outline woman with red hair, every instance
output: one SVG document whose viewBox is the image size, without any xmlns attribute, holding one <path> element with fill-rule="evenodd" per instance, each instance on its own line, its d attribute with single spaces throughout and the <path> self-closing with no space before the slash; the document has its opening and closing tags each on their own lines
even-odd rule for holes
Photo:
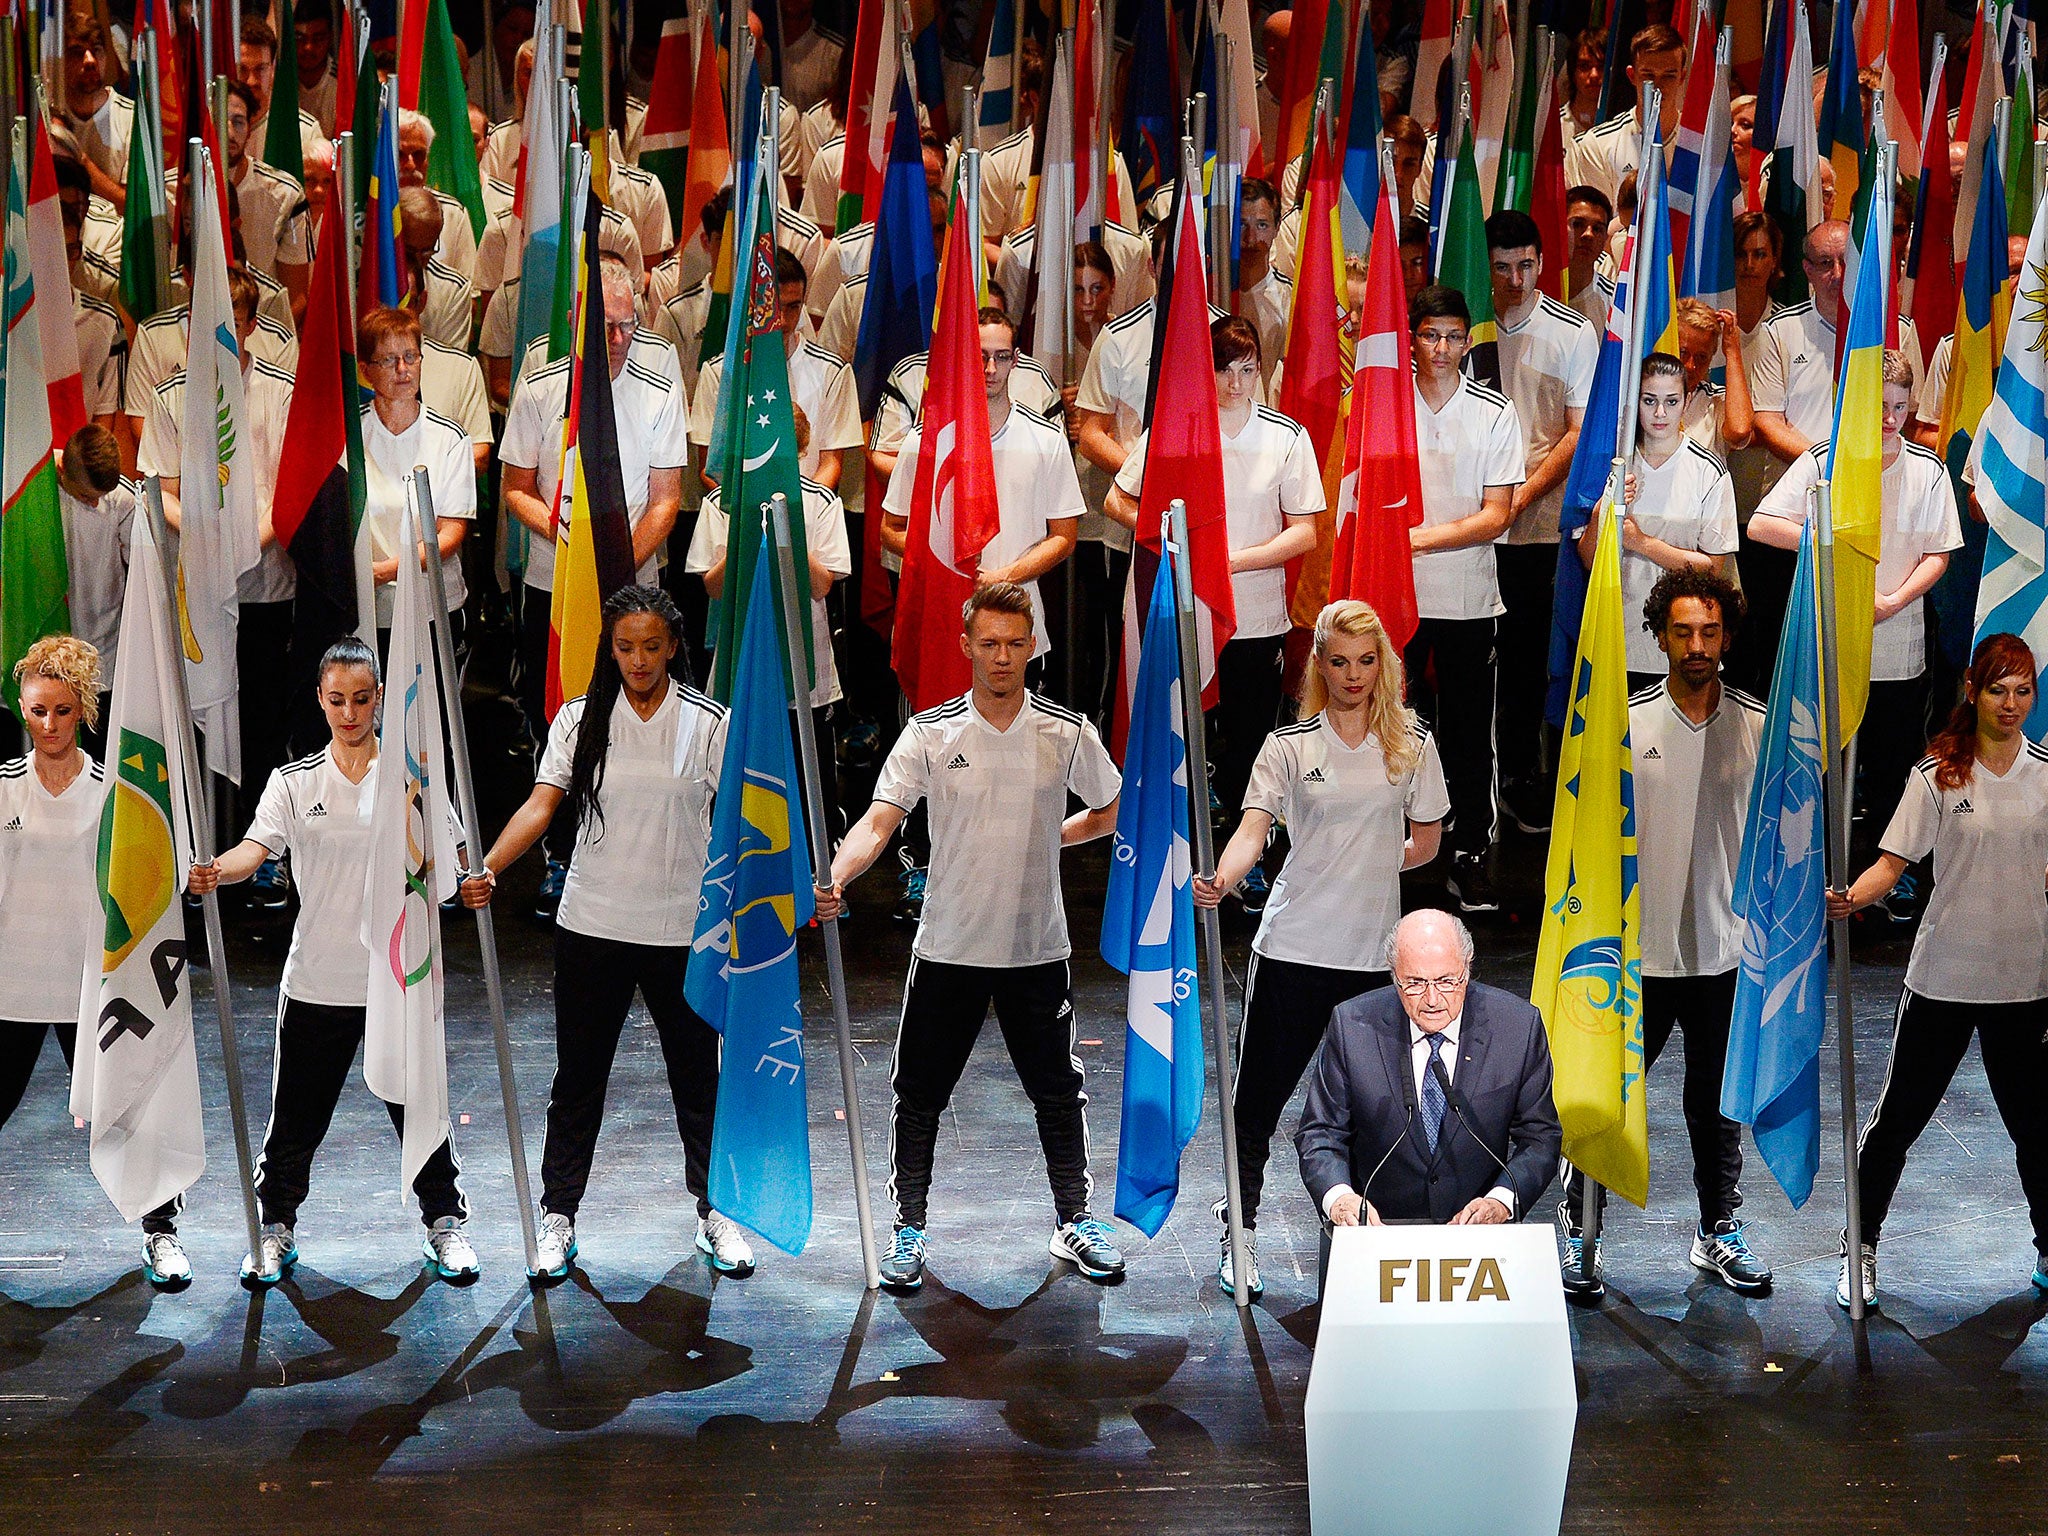
<svg viewBox="0 0 2048 1536">
<path fill-rule="evenodd" d="M 1886 1079 L 1860 1142 L 1864 1239 L 1859 1266 L 1866 1307 L 1876 1298 L 1875 1247 L 1909 1150 L 1931 1120 L 1975 1032 L 1995 1102 L 2013 1142 L 2037 1251 L 2033 1285 L 2048 1293 L 2048 995 L 2048 749 L 2026 738 L 2023 727 L 2037 700 L 2036 664 L 2026 642 L 2005 632 L 1978 643 L 1967 675 L 1965 694 L 1912 772 L 1874 862 L 1845 893 L 1827 896 L 1831 920 L 1877 902 L 1912 864 L 1933 853 L 1934 885 L 1909 959 Z M 1848 1307 L 1852 1269 L 1845 1249 L 1837 1301 Z"/>
</svg>

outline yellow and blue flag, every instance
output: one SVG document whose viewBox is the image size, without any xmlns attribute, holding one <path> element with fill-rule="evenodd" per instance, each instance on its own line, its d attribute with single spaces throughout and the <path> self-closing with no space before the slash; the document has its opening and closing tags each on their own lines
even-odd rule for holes
<svg viewBox="0 0 2048 1536">
<path fill-rule="evenodd" d="M 1172 570 L 1181 553 L 1168 544 L 1157 567 L 1138 665 L 1101 937 L 1102 958 L 1129 977 L 1124 1083 L 1114 1214 L 1155 1237 L 1178 1197 L 1181 1154 L 1199 1124 L 1204 1096 L 1205 1070 L 1195 956 L 1195 921 L 1190 880 L 1188 763 L 1183 724 L 1183 672 Z"/>
<path fill-rule="evenodd" d="M 1652 125 L 1650 147 L 1643 160 L 1652 173 L 1645 177 L 1655 188 L 1641 200 L 1638 213 L 1639 238 L 1644 241 L 1638 327 L 1644 357 L 1654 352 L 1677 353 L 1676 300 L 1678 292 L 1677 271 L 1671 236 L 1668 183 L 1661 170 L 1664 163 L 1661 122 Z"/>
<path fill-rule="evenodd" d="M 1751 1126 L 1759 1152 L 1796 1208 L 1810 1197 L 1819 1158 L 1819 1050 L 1827 1023 L 1824 814 L 1820 668 L 1813 527 L 1804 530 L 1770 694 L 1758 767 L 1753 780 L 1732 904 L 1744 933 L 1721 1096 L 1722 1114 Z"/>
<path fill-rule="evenodd" d="M 1611 499 L 1604 509 L 1577 648 L 1569 715 L 1562 743 L 1545 881 L 1545 902 L 1531 998 L 1544 1017 L 1554 1064 L 1554 1097 L 1562 1128 L 1564 1157 L 1588 1176 L 1641 1207 L 1648 1198 L 1648 1158 L 1637 848 L 1620 562 L 1621 506 Z"/>
<path fill-rule="evenodd" d="M 1830 739 L 1837 748 L 1852 738 L 1861 722 L 1869 693 L 1876 567 L 1879 556 L 1882 472 L 1882 374 L 1891 261 L 1887 259 L 1860 262 L 1846 323 L 1829 459 L 1832 548 L 1824 551 L 1833 561 L 1837 676 L 1841 718 Z M 1891 229 L 1893 192 L 1887 178 L 1879 176 L 1870 198 L 1869 229 L 1880 232 Z"/>
<path fill-rule="evenodd" d="M 787 1253 L 798 1254 L 807 1244 L 813 1212 L 806 1082 L 796 935 L 814 916 L 813 876 L 792 740 L 775 571 L 769 558 L 754 563 L 697 920 L 685 981 L 686 1000 L 723 1039 L 708 1192 L 712 1205 Z"/>
<path fill-rule="evenodd" d="M 398 247 L 401 223 L 396 150 L 398 106 L 395 86 L 387 83 L 379 116 L 379 128 L 369 176 L 359 282 L 361 310 L 380 306 L 396 307 L 406 293 Z"/>
</svg>

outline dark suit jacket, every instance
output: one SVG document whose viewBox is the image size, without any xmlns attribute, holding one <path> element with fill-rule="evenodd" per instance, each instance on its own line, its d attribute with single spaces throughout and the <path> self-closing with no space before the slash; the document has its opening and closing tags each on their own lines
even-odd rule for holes
<svg viewBox="0 0 2048 1536">
<path fill-rule="evenodd" d="M 1459 1034 L 1453 1105 L 1446 1109 L 1434 1155 L 1427 1150 L 1410 1050 L 1411 1025 L 1392 986 L 1351 999 L 1334 1010 L 1317 1058 L 1296 1140 L 1304 1180 L 1319 1212 L 1328 1189 L 1345 1183 L 1372 1203 L 1383 1218 L 1446 1222 L 1472 1200 L 1503 1184 L 1517 1194 L 1516 1219 L 1527 1216 L 1559 1168 L 1561 1132 L 1552 1097 L 1552 1066 L 1541 1016 L 1528 1002 L 1475 981 L 1468 989 Z"/>
</svg>

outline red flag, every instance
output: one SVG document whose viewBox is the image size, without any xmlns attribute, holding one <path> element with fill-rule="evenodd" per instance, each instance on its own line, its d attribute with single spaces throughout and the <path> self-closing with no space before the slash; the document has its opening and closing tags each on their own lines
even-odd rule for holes
<svg viewBox="0 0 2048 1536">
<path fill-rule="evenodd" d="M 1163 519 L 1174 499 L 1186 502 L 1191 576 L 1196 608 L 1196 638 L 1204 707 L 1217 703 L 1216 658 L 1235 630 L 1235 604 L 1230 572 L 1219 412 L 1215 387 L 1200 210 L 1186 176 L 1178 179 L 1165 314 L 1154 318 L 1165 330 L 1155 349 L 1158 372 L 1153 389 L 1133 560 L 1125 595 L 1124 645 L 1113 728 L 1119 754 L 1126 734 L 1148 604 L 1161 553 Z"/>
<path fill-rule="evenodd" d="M 335 44 L 336 95 L 335 116 L 337 135 L 353 124 L 356 98 L 359 63 L 359 45 L 356 34 L 357 18 L 354 3 L 339 6 L 340 24 Z M 367 152 L 368 146 L 357 145 L 356 152 L 359 156 Z"/>
<path fill-rule="evenodd" d="M 428 4 L 426 0 L 400 0 L 401 13 L 398 58 L 399 103 L 402 110 L 417 110 L 421 90 Z"/>
<path fill-rule="evenodd" d="M 1697 28 L 1689 43 L 1690 57 L 1677 140 L 1681 151 L 1701 156 L 1718 81 L 1718 59 L 1712 6 L 1702 5 L 1697 18 Z M 1713 189 L 1702 187 L 1681 196 L 1671 195 L 1667 212 L 1669 245 L 1682 267 L 1696 199 L 1708 197 Z M 1558 124 L 1556 113 L 1550 113 L 1551 124 Z M 1695 176 L 1702 174 L 1695 159 Z"/>
<path fill-rule="evenodd" d="M 972 670 L 958 642 L 961 606 L 974 590 L 981 552 L 998 532 L 999 518 L 979 331 L 975 254 L 961 245 L 971 220 L 958 217 L 951 226 L 925 387 L 904 560 L 897 596 L 893 647 L 895 670 L 913 712 L 924 710 L 966 691 Z"/>
<path fill-rule="evenodd" d="M 1917 0 L 1892 0 L 1882 74 L 1884 113 L 1889 134 L 1898 145 L 1898 171 L 1902 178 L 1915 179 L 1921 172 L 1924 117 Z"/>
<path fill-rule="evenodd" d="M 1541 291 L 1562 302 L 1566 299 L 1565 284 L 1571 246 L 1567 226 L 1567 180 L 1565 175 L 1561 117 L 1557 111 L 1543 113 L 1534 168 L 1529 210 L 1541 235 L 1543 251 L 1558 253 L 1545 263 L 1538 280 Z"/>
<path fill-rule="evenodd" d="M 163 131 L 163 164 L 169 168 L 183 164 L 185 101 L 181 67 L 182 41 L 168 0 L 137 0 L 132 37 L 140 37 L 143 27 L 152 28 L 158 54 L 157 100 Z"/>
<path fill-rule="evenodd" d="M 693 87 L 685 193 L 676 230 L 678 240 L 686 243 L 695 238 L 702 228 L 703 212 L 721 189 L 732 181 L 732 164 L 715 35 L 709 10 L 696 39 L 696 77 Z"/>
<path fill-rule="evenodd" d="M 1343 325 L 1346 314 L 1346 296 L 1337 253 L 1343 249 L 1338 224 L 1338 176 L 1328 134 L 1316 131 L 1309 170 L 1278 411 L 1303 426 L 1327 487 L 1334 458 L 1341 457 L 1340 426 L 1345 371 Z M 1328 520 L 1318 517 L 1318 544 L 1312 555 L 1290 561 L 1286 568 L 1290 607 L 1299 601 L 1310 609 L 1308 622 L 1321 607 L 1320 594 L 1327 586 Z M 1310 580 L 1302 583 L 1305 567 Z"/>
<path fill-rule="evenodd" d="M 1397 649 L 1405 648 L 1419 625 L 1408 531 L 1423 521 L 1405 296 L 1397 246 L 1398 227 L 1383 183 L 1369 258 L 1367 286 L 1361 317 L 1343 472 L 1337 502 L 1330 599 L 1360 599 L 1373 606 Z"/>
<path fill-rule="evenodd" d="M 61 450 L 75 431 L 88 423 L 84 401 L 75 307 L 52 159 L 40 109 L 25 114 L 30 148 L 29 202 L 26 210 L 30 269 L 34 291 L 44 301 L 37 306 L 44 372 L 47 384 L 53 450 Z"/>
<path fill-rule="evenodd" d="M 1948 127 L 1945 79 L 1939 71 L 1932 80 L 1932 95 L 1925 118 L 1923 173 L 1919 185 L 1919 201 L 1904 288 L 1905 311 L 1912 317 L 1925 356 L 1930 359 L 1940 339 L 1953 331 L 1959 298 L 1958 271 L 1952 256 L 1957 211 L 1955 189 L 1948 170 L 1951 140 Z"/>
<path fill-rule="evenodd" d="M 1279 143 L 1268 150 L 1267 167 L 1276 181 L 1287 165 L 1299 159 L 1307 145 L 1321 73 L 1323 46 L 1329 22 L 1329 0 L 1298 0 L 1293 7 L 1283 79 L 1278 82 L 1279 115 L 1276 127 Z"/>
</svg>

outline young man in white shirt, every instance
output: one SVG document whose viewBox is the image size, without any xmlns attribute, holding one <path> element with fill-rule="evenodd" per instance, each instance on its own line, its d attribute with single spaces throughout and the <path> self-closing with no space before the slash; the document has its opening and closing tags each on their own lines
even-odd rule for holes
<svg viewBox="0 0 2048 1536">
<path fill-rule="evenodd" d="M 1605 250 L 1607 235 L 1613 221 L 1613 201 L 1596 186 L 1578 185 L 1567 191 L 1566 232 L 1570 245 L 1565 283 L 1568 305 L 1589 320 L 1604 338 L 1614 287 L 1598 270 L 1598 263 Z"/>
<path fill-rule="evenodd" d="M 1934 453 L 1902 438 L 1912 408 L 1914 376 L 1911 364 L 1900 351 L 1886 350 L 1882 366 L 1880 536 L 1867 711 L 1856 738 L 1865 815 L 1858 824 L 1858 848 L 1875 843 L 1927 741 L 1927 637 L 1923 599 L 1947 569 L 1950 553 L 1963 544 L 1953 485 L 1945 465 Z M 1828 448 L 1824 440 L 1795 460 L 1749 521 L 1751 539 L 1781 549 L 1796 550 L 1813 491 L 1825 474 Z M 1909 870 L 1884 903 L 1894 920 L 1909 921 L 1919 909 L 1917 877 Z"/>
<path fill-rule="evenodd" d="M 1537 835 L 1549 829 L 1555 755 L 1547 750 L 1543 705 L 1563 494 L 1598 364 L 1601 335 L 1583 315 L 1543 293 L 1538 285 L 1546 261 L 1539 228 L 1528 214 L 1504 209 L 1486 220 L 1493 306 L 1497 318 L 1499 362 L 1504 391 L 1514 403 L 1526 444 L 1524 479 L 1510 495 L 1514 521 L 1495 552 L 1502 599 L 1497 737 L 1501 808 L 1525 831 Z"/>
<path fill-rule="evenodd" d="M 1627 76 L 1638 92 L 1637 104 L 1628 112 L 1576 137 L 1566 155 L 1565 172 L 1568 185 L 1592 185 L 1613 200 L 1624 181 L 1637 170 L 1642 151 L 1643 128 L 1640 90 L 1653 83 L 1660 91 L 1660 117 L 1667 156 L 1675 142 L 1684 100 L 1688 53 L 1687 41 L 1669 25 L 1655 24 L 1640 28 L 1630 39 Z"/>
<path fill-rule="evenodd" d="M 685 404 L 678 379 L 643 356 L 632 282 L 624 263 L 608 255 L 600 261 L 608 357 L 620 460 L 638 584 L 658 584 L 657 554 L 673 529 L 679 510 L 687 452 Z M 522 375 L 515 391 L 500 452 L 505 510 L 530 534 L 518 629 L 520 699 L 536 741 L 547 739 L 544 704 L 550 607 L 557 538 L 553 520 L 572 360 L 565 358 Z M 560 898 L 574 841 L 574 828 L 557 826 L 548 833 L 539 915 L 551 920 Z"/>
<path fill-rule="evenodd" d="M 1091 722 L 1030 692 L 1024 674 L 1036 644 L 1032 600 L 1019 585 L 1001 580 L 981 585 L 965 606 L 963 649 L 973 664 L 970 692 L 912 718 L 884 764 L 873 804 L 839 847 L 828 887 L 817 891 L 818 917 L 829 922 L 845 911 L 844 888 L 869 868 L 919 801 L 929 803 L 933 847 L 930 898 L 915 942 L 894 1059 L 890 1191 L 897 1204 L 895 1237 L 881 1266 L 883 1284 L 902 1291 L 921 1287 L 927 1247 L 927 1204 L 940 1123 L 992 1003 L 1013 1062 L 1035 1109 L 1057 1216 L 1049 1251 L 1097 1281 L 1115 1279 L 1125 1267 L 1109 1226 L 1091 1215 L 1085 1104 L 1068 959 L 1071 953 L 1059 879 L 1060 850 L 1114 830 L 1120 778 Z M 1085 807 L 1069 817 L 1070 793 Z"/>
<path fill-rule="evenodd" d="M 237 194 L 246 264 L 279 280 L 288 292 L 295 323 L 304 314 L 312 254 L 310 220 L 303 188 L 293 176 L 260 160 L 261 143 L 254 140 L 252 125 L 258 114 L 256 92 L 237 79 L 228 83 L 225 146 L 228 161 L 227 175 Z"/>
<path fill-rule="evenodd" d="M 1258 331 L 1261 356 L 1260 383 L 1269 383 L 1282 357 L 1287 336 L 1294 285 L 1272 266 L 1273 247 L 1279 220 L 1278 202 L 1271 184 L 1259 178 L 1246 178 L 1241 185 L 1241 203 L 1238 313 L 1250 319 Z"/>
<path fill-rule="evenodd" d="M 1513 522 L 1512 491 L 1523 480 L 1527 446 L 1515 408 L 1508 398 L 1467 378 L 1460 368 L 1470 344 L 1470 312 L 1461 292 L 1432 284 L 1410 303 L 1423 524 L 1409 531 L 1420 625 L 1404 656 L 1412 700 L 1433 726 L 1441 747 L 1452 809 L 1450 889 L 1466 912 L 1498 910 L 1486 863 L 1495 828 L 1494 722 L 1497 675 L 1497 623 L 1502 610 L 1493 543 Z M 1434 694 L 1426 681 L 1434 663 Z"/>
<path fill-rule="evenodd" d="M 1667 675 L 1632 695 L 1628 718 L 1635 768 L 1646 1068 L 1653 1067 L 1676 1028 L 1685 1034 L 1683 1100 L 1700 1215 L 1689 1253 L 1690 1262 L 1743 1294 L 1758 1294 L 1771 1286 L 1771 1270 L 1750 1249 L 1740 1220 L 1741 1126 L 1720 1111 L 1720 1096 L 1744 932 L 1731 904 L 1750 793 L 1762 739 L 1765 707 L 1757 700 L 1722 684 L 1720 663 L 1740 625 L 1744 602 L 1737 588 L 1712 571 L 1688 569 L 1665 573 L 1638 609 L 1667 665 Z M 1584 1182 L 1568 1166 L 1558 1216 L 1564 1289 L 1591 1298 L 1604 1290 L 1597 1239 L 1592 1277 L 1583 1270 Z"/>
</svg>

